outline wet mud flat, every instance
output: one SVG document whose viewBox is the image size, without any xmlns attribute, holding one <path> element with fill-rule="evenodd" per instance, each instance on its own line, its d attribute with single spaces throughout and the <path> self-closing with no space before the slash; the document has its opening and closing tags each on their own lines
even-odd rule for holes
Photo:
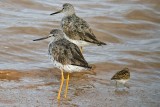
<svg viewBox="0 0 160 107">
<path fill-rule="evenodd" d="M 76 14 L 87 21 L 90 25 L 94 33 L 99 40 L 103 41 L 108 44 L 102 47 L 94 46 L 88 46 L 84 48 L 84 56 L 88 63 L 94 65 L 95 69 L 91 71 L 71 74 L 69 86 L 68 96 L 67 100 L 63 98 L 63 92 L 60 102 L 57 102 L 57 92 L 59 88 L 61 75 L 58 69 L 54 68 L 47 55 L 47 51 L 48 41 L 38 42 L 34 42 L 31 40 L 41 37 L 47 36 L 52 28 L 60 28 L 60 21 L 63 16 L 61 15 L 50 16 L 49 14 L 54 12 L 60 9 L 62 5 L 66 0 L 57 1 L 53 0 L 1 0 L 0 3 L 0 46 L 0 107 L 77 107 L 160 107 L 160 50 L 160 25 L 159 0 L 105 0 L 79 1 L 68 0 L 68 2 L 74 5 L 76 10 Z M 131 88 L 120 91 L 115 91 L 115 82 L 109 79 L 118 71 L 125 67 L 129 67 L 131 74 L 131 78 L 126 84 Z"/>
<path fill-rule="evenodd" d="M 60 83 L 60 73 L 58 69 L 51 69 L 36 70 L 21 72 L 22 71 L 5 70 L 1 70 L 0 73 L 1 84 L 0 89 L 0 106 L 3 107 L 160 107 L 159 99 L 160 93 L 159 87 L 160 87 L 158 75 L 160 73 L 150 73 L 147 67 L 143 69 L 138 69 L 133 66 L 129 66 L 131 73 L 131 80 L 129 80 L 127 84 L 130 88 L 126 88 L 121 90 L 115 90 L 115 82 L 111 81 L 110 79 L 115 72 L 126 65 L 122 65 L 110 63 L 97 63 L 95 69 L 91 71 L 76 73 L 71 74 L 71 77 L 69 85 L 68 97 L 66 100 L 63 96 L 63 91 L 62 93 L 61 100 L 59 101 L 56 99 Z M 153 79 L 151 78 L 147 78 L 149 73 L 151 75 L 154 77 L 158 77 Z"/>
</svg>

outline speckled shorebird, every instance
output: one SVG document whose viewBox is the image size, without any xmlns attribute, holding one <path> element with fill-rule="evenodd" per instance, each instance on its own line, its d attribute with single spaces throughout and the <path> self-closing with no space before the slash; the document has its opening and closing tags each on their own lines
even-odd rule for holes
<svg viewBox="0 0 160 107">
<path fill-rule="evenodd" d="M 65 15 L 61 21 L 61 26 L 63 30 L 63 32 L 67 35 L 66 39 L 74 43 L 80 47 L 81 47 L 82 50 L 82 46 L 84 46 L 92 44 L 97 44 L 98 46 L 102 45 L 106 45 L 107 44 L 98 40 L 97 39 L 93 32 L 92 31 L 89 25 L 86 21 L 79 17 L 75 14 L 75 10 L 73 6 L 74 5 L 68 4 L 70 3 L 66 3 L 64 4 L 63 5 L 63 9 L 61 9 L 61 10 L 51 14 L 49 15 L 52 15 L 60 13 L 64 13 Z"/>
<path fill-rule="evenodd" d="M 63 71 L 68 73 L 66 83 L 66 87 L 64 96 L 66 99 L 67 95 L 68 87 L 69 77 L 69 73 L 75 72 L 79 72 L 83 70 L 88 70 L 92 68 L 90 67 L 80 51 L 79 47 L 75 44 L 69 41 L 64 37 L 65 35 L 62 30 L 58 29 L 53 29 L 50 33 L 50 35 L 49 36 L 38 39 L 32 40 L 35 41 L 42 40 L 44 39 L 51 38 L 51 42 L 49 44 L 48 52 L 51 59 L 55 67 L 59 68 L 61 71 L 61 83 L 58 94 L 57 98 L 59 101 L 64 79 Z"/>
<path fill-rule="evenodd" d="M 126 82 L 130 79 L 130 73 L 128 68 L 124 68 L 123 70 L 117 72 L 111 79 L 111 80 L 115 80 L 116 82 L 116 88 L 118 85 L 118 83 L 124 84 L 122 85 L 124 86 Z"/>
</svg>

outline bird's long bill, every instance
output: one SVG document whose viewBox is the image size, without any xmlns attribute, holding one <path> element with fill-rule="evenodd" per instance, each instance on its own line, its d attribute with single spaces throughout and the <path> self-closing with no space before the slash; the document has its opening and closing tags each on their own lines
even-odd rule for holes
<svg viewBox="0 0 160 107">
<path fill-rule="evenodd" d="M 62 10 L 52 13 L 49 15 L 54 15 L 62 12 L 63 10 L 62 8 Z"/>
<path fill-rule="evenodd" d="M 52 36 L 48 36 L 46 37 L 41 38 L 37 39 L 32 40 L 34 41 L 37 41 L 46 39 Z"/>
</svg>

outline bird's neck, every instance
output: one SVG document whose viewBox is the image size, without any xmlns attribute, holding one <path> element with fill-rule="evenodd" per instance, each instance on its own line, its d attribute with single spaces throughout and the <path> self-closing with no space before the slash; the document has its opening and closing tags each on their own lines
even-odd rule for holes
<svg viewBox="0 0 160 107">
<path fill-rule="evenodd" d="M 56 37 L 53 39 L 52 39 L 50 43 L 58 41 L 62 39 L 64 39 L 64 37 L 60 36 L 61 37 Z"/>
<path fill-rule="evenodd" d="M 73 11 L 69 11 L 65 13 L 65 16 L 71 16 L 75 15 L 75 12 Z"/>
</svg>

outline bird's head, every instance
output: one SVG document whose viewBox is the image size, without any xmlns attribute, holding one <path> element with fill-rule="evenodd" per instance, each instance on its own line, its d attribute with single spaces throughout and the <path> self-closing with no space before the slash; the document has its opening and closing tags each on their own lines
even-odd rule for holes
<svg viewBox="0 0 160 107">
<path fill-rule="evenodd" d="M 75 14 L 75 10 L 73 5 L 69 3 L 65 3 L 64 5 L 63 3 L 63 8 L 60 10 L 49 15 L 59 14 L 57 13 L 63 13 L 67 16 L 69 16 L 73 14 Z"/>
<path fill-rule="evenodd" d="M 58 29 L 54 29 L 50 32 L 49 36 L 40 38 L 38 39 L 33 40 L 33 41 L 37 41 L 46 39 L 50 38 L 51 41 L 56 40 L 60 40 L 58 39 L 64 38 L 64 34 L 62 30 Z"/>
</svg>

